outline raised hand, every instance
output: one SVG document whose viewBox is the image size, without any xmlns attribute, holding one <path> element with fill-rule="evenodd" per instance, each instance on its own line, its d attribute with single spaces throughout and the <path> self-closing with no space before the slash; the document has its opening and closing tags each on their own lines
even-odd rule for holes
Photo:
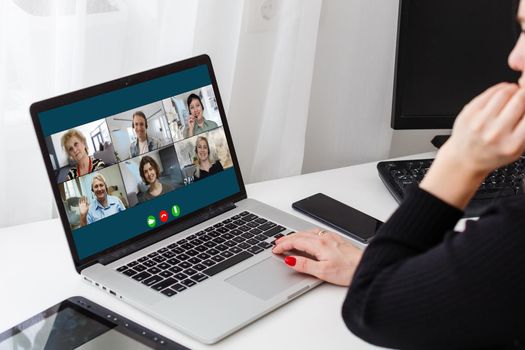
<svg viewBox="0 0 525 350">
<path fill-rule="evenodd" d="M 193 136 L 194 134 L 195 118 L 191 113 L 188 120 L 188 128 L 189 136 Z"/>
<path fill-rule="evenodd" d="M 79 200 L 79 207 L 80 215 L 81 217 L 85 217 L 87 214 L 89 207 L 86 196 L 85 198 L 83 195 Z"/>
<path fill-rule="evenodd" d="M 441 148 L 429 171 L 421 183 L 420 187 L 448 203 L 461 209 L 465 207 L 482 181 L 492 170 L 516 160 L 525 150 L 525 89 L 520 89 L 516 84 L 502 83 L 490 88 L 467 104 L 457 118 L 450 138 Z"/>
<path fill-rule="evenodd" d="M 494 169 L 516 160 L 525 150 L 525 121 L 524 117 L 525 111 L 525 89 L 519 87 L 515 84 L 503 83 L 490 88 L 467 104 L 457 118 L 450 138 L 443 152 L 453 153 L 456 157 L 461 158 L 465 166 L 476 172 L 481 172 L 485 175 Z"/>
</svg>

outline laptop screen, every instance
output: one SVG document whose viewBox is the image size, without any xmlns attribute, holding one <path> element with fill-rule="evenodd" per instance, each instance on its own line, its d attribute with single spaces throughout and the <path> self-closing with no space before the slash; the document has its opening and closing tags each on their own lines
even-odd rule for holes
<svg viewBox="0 0 525 350">
<path fill-rule="evenodd" d="M 58 189 L 60 211 L 63 220 L 67 215 L 67 227 L 79 260 L 85 259 L 141 235 L 173 222 L 179 222 L 189 215 L 240 192 L 242 184 L 234 166 L 235 156 L 230 150 L 229 134 L 222 111 L 222 107 L 207 64 L 201 64 L 181 70 L 177 70 L 132 84 L 115 84 L 109 89 L 99 86 L 100 93 L 88 93 L 85 99 L 74 98 L 72 102 L 34 112 L 33 118 L 38 118 L 41 145 L 49 157 L 46 161 L 56 195 Z"/>
</svg>

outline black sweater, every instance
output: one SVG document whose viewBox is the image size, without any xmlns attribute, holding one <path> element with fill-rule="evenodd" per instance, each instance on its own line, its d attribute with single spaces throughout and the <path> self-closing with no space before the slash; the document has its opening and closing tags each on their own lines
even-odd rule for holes
<svg viewBox="0 0 525 350">
<path fill-rule="evenodd" d="M 477 222 L 469 221 L 464 232 L 458 233 L 452 230 L 462 215 L 460 211 L 417 187 L 408 191 L 407 197 L 388 221 L 382 226 L 374 240 L 369 244 L 357 269 L 342 309 L 343 317 L 348 328 L 356 335 L 373 344 L 388 347 L 408 349 L 496 348 L 524 347 L 525 341 L 525 197 L 514 198 L 489 208 Z"/>
</svg>

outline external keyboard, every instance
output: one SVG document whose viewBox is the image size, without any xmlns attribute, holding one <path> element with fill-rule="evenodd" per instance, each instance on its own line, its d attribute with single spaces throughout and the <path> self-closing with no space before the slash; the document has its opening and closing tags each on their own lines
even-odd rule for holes
<svg viewBox="0 0 525 350">
<path fill-rule="evenodd" d="M 478 216 L 484 209 L 489 204 L 497 200 L 524 194 L 523 188 L 523 184 L 525 164 L 525 160 L 523 157 L 508 165 L 495 170 L 487 176 L 470 202 L 465 211 L 465 216 Z M 399 202 L 403 199 L 406 188 L 411 185 L 420 183 L 432 163 L 433 159 L 419 159 L 417 160 L 403 160 L 379 162 L 377 166 L 379 176 L 395 199 Z"/>
<path fill-rule="evenodd" d="M 216 274 L 272 247 L 274 240 L 282 236 L 286 228 L 249 212 L 245 211 L 187 237 L 117 268 L 117 271 L 169 297 L 173 296 Z"/>
</svg>

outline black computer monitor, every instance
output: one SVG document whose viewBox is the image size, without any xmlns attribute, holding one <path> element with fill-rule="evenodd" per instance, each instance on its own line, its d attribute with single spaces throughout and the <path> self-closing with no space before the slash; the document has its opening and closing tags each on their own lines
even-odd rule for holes
<svg viewBox="0 0 525 350">
<path fill-rule="evenodd" d="M 393 102 L 391 125 L 393 129 L 450 129 L 456 116 L 467 102 L 493 84 L 503 81 L 517 81 L 518 74 L 508 67 L 507 58 L 521 32 L 516 20 L 518 0 L 400 0 Z"/>
</svg>

